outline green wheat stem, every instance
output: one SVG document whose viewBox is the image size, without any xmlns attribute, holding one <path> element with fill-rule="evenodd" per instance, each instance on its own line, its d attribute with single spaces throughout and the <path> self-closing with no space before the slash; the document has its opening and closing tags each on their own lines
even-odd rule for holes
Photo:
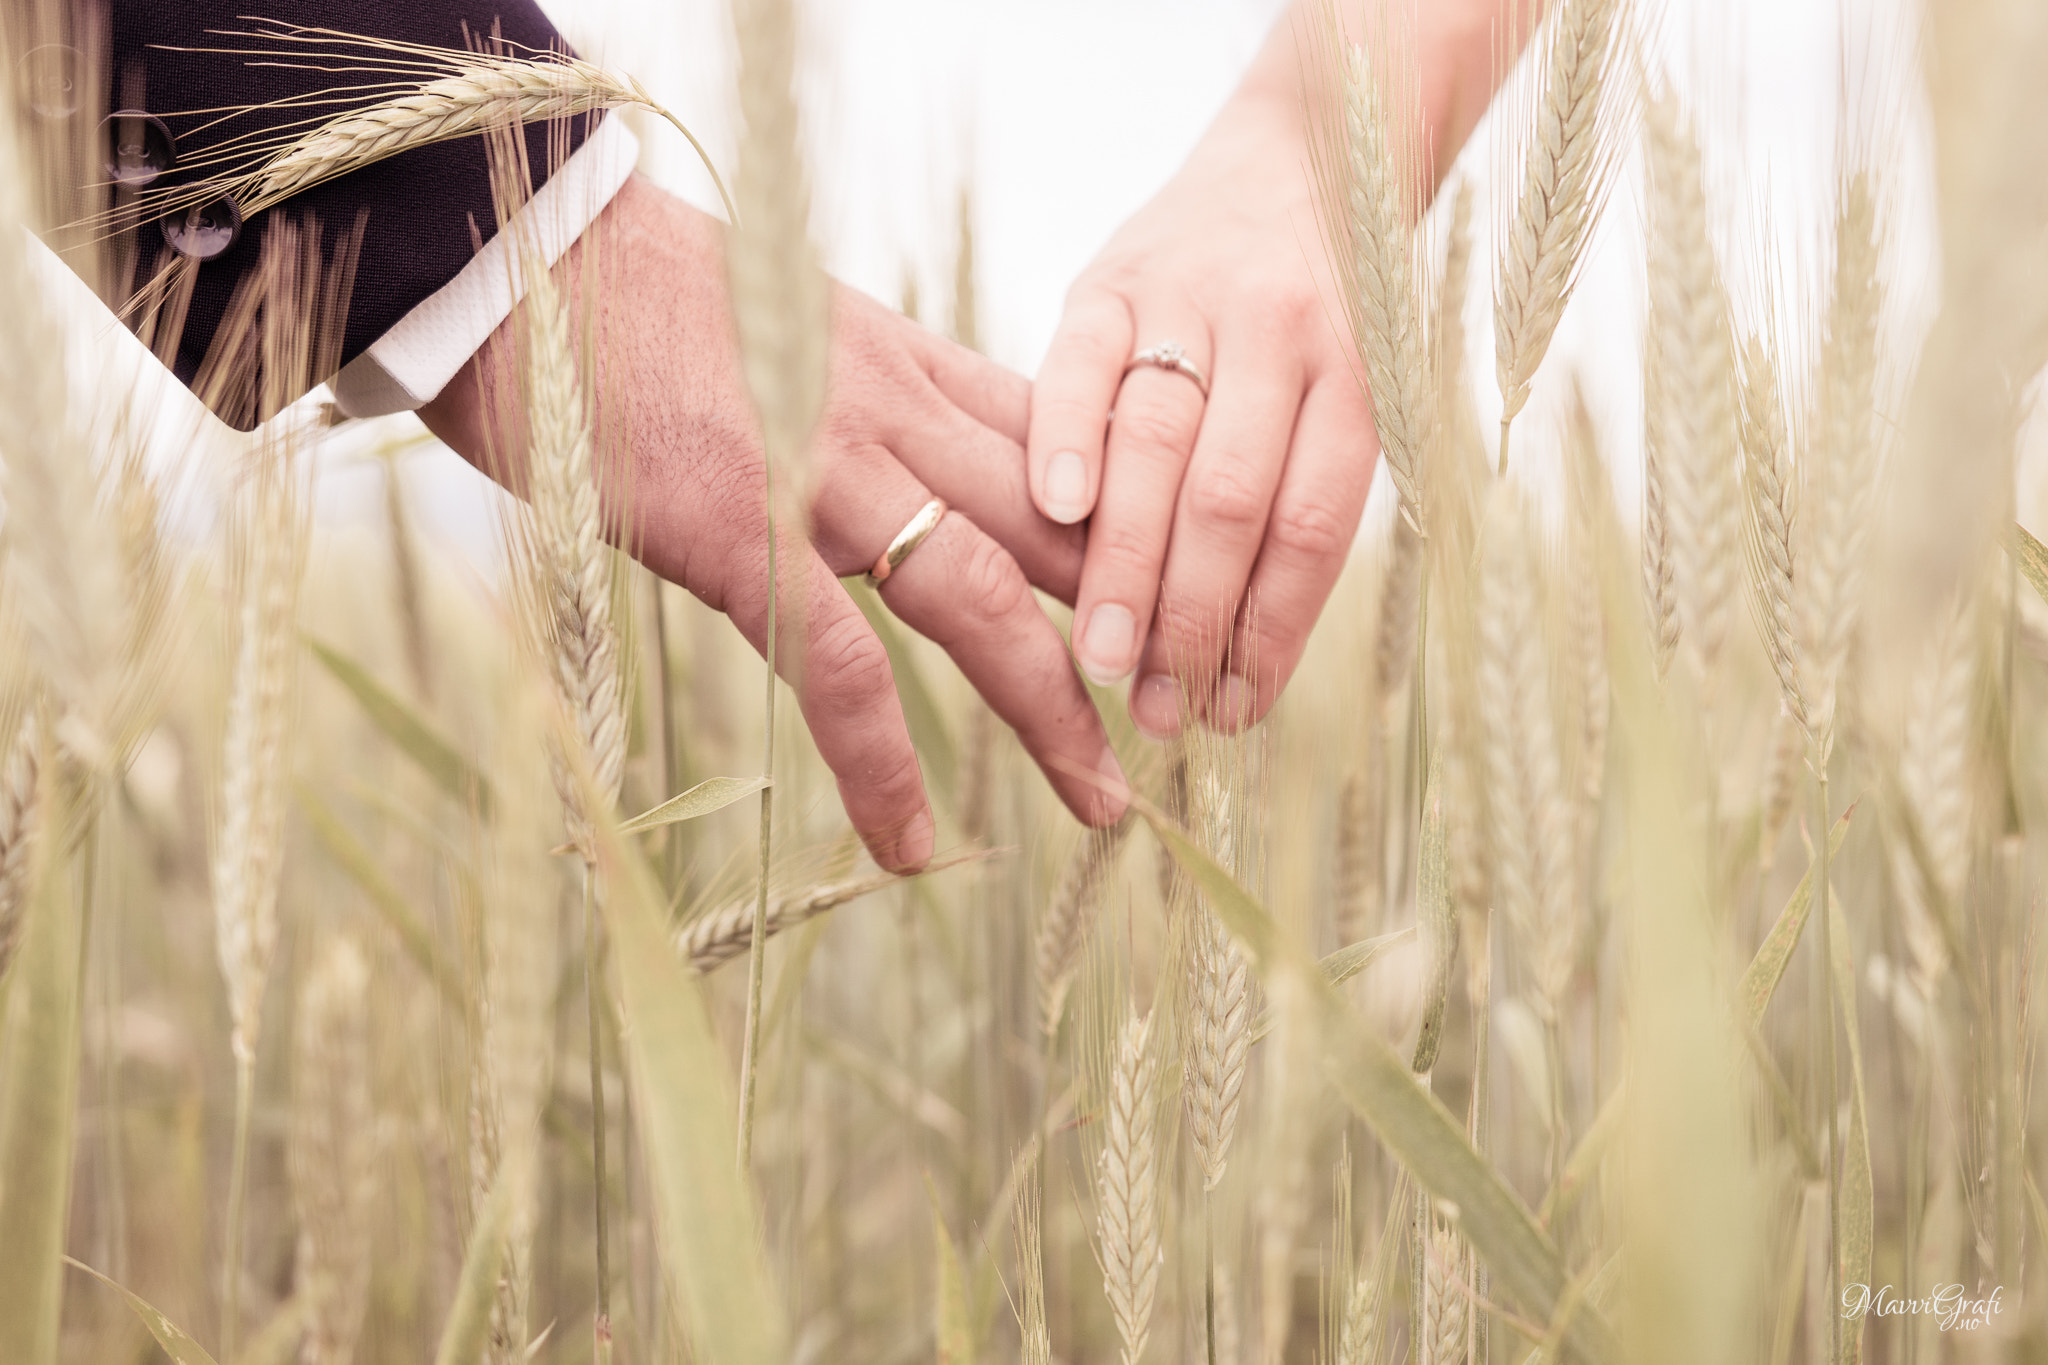
<svg viewBox="0 0 2048 1365">
<path fill-rule="evenodd" d="M 1204 1288 L 1206 1365 L 1217 1365 L 1216 1340 L 1216 1290 L 1213 1197 L 1213 1191 L 1204 1191 Z"/>
<path fill-rule="evenodd" d="M 767 783 L 761 791 L 757 891 L 751 929 L 745 1030 L 743 1043 L 737 1163 L 743 1174 L 750 1168 L 757 1078 L 760 1019 L 764 983 L 767 912 L 772 845 L 773 784 L 779 588 L 773 455 L 771 450 L 766 461 L 769 585 L 764 696 L 764 736 L 762 774 Z"/>
<path fill-rule="evenodd" d="M 610 1273 L 608 1243 L 607 1120 L 602 1061 L 600 945 L 597 926 L 595 869 L 586 861 L 582 874 L 584 933 L 584 981 L 586 992 L 589 1072 L 592 1107 L 592 1152 L 594 1191 L 594 1225 L 596 1249 L 596 1307 L 593 1327 L 595 1358 L 602 1364 L 610 1356 Z"/>
<path fill-rule="evenodd" d="M 243 1227 L 246 1197 L 248 1148 L 252 1116 L 254 1071 L 253 1056 L 236 1057 L 236 1095 L 222 1274 L 222 1360 L 233 1362 L 237 1357 L 240 1310 L 240 1275 L 243 1252 Z"/>
<path fill-rule="evenodd" d="M 1829 875 L 1828 834 L 1829 792 L 1827 770 L 1827 744 L 1820 745 L 1816 767 L 1819 837 L 1817 841 L 1815 897 L 1819 928 L 1819 950 L 1820 1008 L 1823 1021 L 1822 1070 L 1827 1137 L 1826 1168 L 1828 1218 L 1827 1307 L 1830 1322 L 1831 1362 L 1839 1362 L 1842 1357 L 1842 1323 L 1838 1308 L 1840 1289 L 1840 1206 L 1837 1055 L 1833 1005 L 1832 948 L 1829 909 Z"/>
</svg>

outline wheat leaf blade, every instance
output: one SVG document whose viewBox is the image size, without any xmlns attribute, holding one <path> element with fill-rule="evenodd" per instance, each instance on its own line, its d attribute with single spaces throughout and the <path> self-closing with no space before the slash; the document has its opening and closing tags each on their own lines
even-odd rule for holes
<svg viewBox="0 0 2048 1365">
<path fill-rule="evenodd" d="M 301 784 L 296 793 L 302 816 L 329 857 L 356 884 L 420 970 L 427 974 L 453 1005 L 461 1006 L 459 973 L 446 961 L 423 917 L 403 892 L 393 883 L 372 853 L 311 787 Z"/>
<path fill-rule="evenodd" d="M 455 1297 L 444 1325 L 435 1357 L 435 1365 L 475 1365 L 481 1359 L 489 1337 L 492 1313 L 511 1219 L 513 1181 L 501 1170 L 477 1219 L 459 1275 Z"/>
<path fill-rule="evenodd" d="M 215 1358 L 187 1333 L 148 1301 L 93 1267 L 66 1255 L 65 1263 L 90 1275 L 119 1294 L 175 1365 L 217 1365 Z"/>
<path fill-rule="evenodd" d="M 704 1000 L 664 935 L 659 897 L 641 858 L 602 820 L 595 837 L 608 892 L 602 906 L 613 940 L 624 1045 L 637 1099 L 633 1115 L 643 1134 L 655 1200 L 658 1242 L 666 1275 L 691 1327 L 697 1358 L 729 1365 L 777 1365 L 786 1358 L 784 1325 L 764 1254 L 753 1196 L 733 1162 L 737 1107 L 724 1054 L 713 1035 Z"/>
<path fill-rule="evenodd" d="M 0 1078 L 0 1360 L 43 1365 L 57 1360 L 63 1246 L 68 1211 L 79 1045 L 77 922 L 72 912 L 69 878 L 49 875 L 29 910 L 29 919 L 7 997 L 9 1074 Z"/>
<path fill-rule="evenodd" d="M 1740 984 L 1740 996 L 1751 1027 L 1760 1023 L 1773 995 L 1789 964 L 1810 913 L 1813 900 L 1813 869 L 1811 865 L 1758 949 Z M 1853 804 L 1839 818 L 1829 836 L 1829 853 L 1831 857 L 1839 851 L 1855 808 Z"/>
<path fill-rule="evenodd" d="M 768 779 L 761 777 L 749 778 L 713 777 L 619 825 L 621 834 L 636 834 L 701 817 L 718 811 L 770 785 Z"/>
<path fill-rule="evenodd" d="M 488 818 L 492 799 L 488 781 L 428 719 L 351 657 L 324 642 L 308 637 L 305 643 L 331 676 L 351 694 L 372 724 L 401 750 L 436 786 L 459 803 L 474 801 L 480 814 Z"/>
<path fill-rule="evenodd" d="M 2012 526 L 2016 562 L 2020 571 L 2044 602 L 2048 602 L 2048 546 L 2029 532 L 2025 527 L 2016 522 Z"/>
</svg>

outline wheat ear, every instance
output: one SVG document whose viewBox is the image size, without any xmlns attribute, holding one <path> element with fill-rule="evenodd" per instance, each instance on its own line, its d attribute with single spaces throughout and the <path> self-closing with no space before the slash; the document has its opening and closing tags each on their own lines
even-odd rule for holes
<svg viewBox="0 0 2048 1365">
<path fill-rule="evenodd" d="M 1843 186 L 1837 206 L 1834 275 L 1821 356 L 1810 468 L 1802 471 L 1802 499 L 1809 536 L 1798 598 L 1800 630 L 1813 724 L 1825 752 L 1832 742 L 1839 684 L 1858 616 L 1860 583 L 1877 460 L 1878 325 L 1882 299 L 1878 273 L 1881 250 L 1874 185 L 1868 172 L 1857 172 Z"/>
<path fill-rule="evenodd" d="M 1789 705 L 1781 699 L 1771 723 L 1769 748 L 1767 754 L 1760 798 L 1759 867 L 1767 875 L 1774 866 L 1779 833 L 1789 815 L 1797 791 L 1804 741 L 1803 731 L 1790 712 Z"/>
<path fill-rule="evenodd" d="M 1939 901 L 1950 908 L 1959 904 L 1970 865 L 1973 818 L 1970 766 L 1971 725 L 1977 680 L 1976 653 L 1967 601 L 1948 612 L 1914 683 L 1900 763 L 1900 787 L 1926 857 L 1923 873 Z"/>
<path fill-rule="evenodd" d="M 1042 1028 L 1049 1037 L 1057 1033 L 1072 980 L 1081 961 L 1089 933 L 1104 896 L 1105 887 L 1128 834 L 1131 822 L 1127 819 L 1105 829 L 1087 831 L 1067 864 L 1054 897 L 1048 902 L 1039 923 L 1035 954 L 1040 995 Z"/>
<path fill-rule="evenodd" d="M 370 972 L 360 949 L 343 937 L 325 943 L 296 999 L 294 1086 L 288 1156 L 292 1190 L 300 1222 L 295 1274 L 311 1290 L 299 1360 L 305 1365 L 350 1365 L 369 1295 L 371 1215 L 376 1193 L 377 1155 L 371 1096 L 371 1067 L 367 1012 Z"/>
<path fill-rule="evenodd" d="M 222 826 L 216 862 L 214 901 L 220 963 L 228 989 L 234 1053 L 240 1065 L 253 1063 L 265 984 L 277 935 L 277 903 L 284 848 L 290 698 L 296 649 L 295 620 L 304 528 L 293 471 L 283 452 L 266 449 L 250 482 L 242 562 L 239 566 L 238 644 L 231 677 L 223 771 Z"/>
<path fill-rule="evenodd" d="M 755 928 L 755 898 L 751 893 L 692 919 L 676 936 L 676 948 L 697 972 L 705 973 L 748 952 Z M 885 873 L 864 878 L 826 883 L 796 895 L 771 899 L 765 918 L 765 936 L 774 936 L 868 894 L 904 883 L 905 878 Z M 933 860 L 920 875 L 929 875 L 985 856 L 972 853 Z"/>
<path fill-rule="evenodd" d="M 234 195 L 246 215 L 262 211 L 305 190 L 416 148 L 520 125 L 564 120 L 609 109 L 640 106 L 664 119 L 682 133 L 710 171 L 722 198 L 726 190 L 699 141 L 634 78 L 565 54 L 453 49 L 392 41 L 319 26 L 276 25 L 260 30 L 223 35 L 268 42 L 271 47 L 215 50 L 277 65 L 324 70 L 344 61 L 351 72 L 387 77 L 355 87 L 357 93 L 377 96 L 330 118 L 286 122 L 282 130 L 227 138 L 184 160 L 185 169 L 211 172 L 202 183 L 142 196 L 124 212 L 156 215 L 224 192 Z M 332 102 L 287 100 L 269 108 L 294 109 Z"/>
<path fill-rule="evenodd" d="M 1699 143 L 1673 93 L 1657 90 L 1646 101 L 1648 327 L 1645 340 L 1645 459 L 1671 490 L 1664 509 L 1671 558 L 1664 568 L 1666 600 L 1654 599 L 1660 650 L 1667 652 L 1682 620 L 1687 653 L 1704 687 L 1711 687 L 1724 643 L 1739 565 L 1741 490 L 1736 415 L 1734 356 L 1729 307 L 1711 241 Z M 1645 567 L 1650 548 L 1651 481 L 1645 480 Z M 1675 605 L 1675 617 L 1660 616 Z"/>
<path fill-rule="evenodd" d="M 573 337 L 571 315 L 550 274 L 529 261 L 527 295 L 521 310 L 526 323 L 526 402 L 533 566 L 550 673 L 579 751 L 556 770 L 556 782 L 571 839 L 588 863 L 594 860 L 593 828 L 595 813 L 586 809 L 586 789 L 608 803 L 616 799 L 622 777 L 626 738 L 618 639 L 612 616 L 612 553 L 604 541 L 594 444 Z M 568 762 L 583 767 L 589 786 L 577 781 Z"/>
<path fill-rule="evenodd" d="M 1576 777 L 1571 789 L 1580 906 L 1592 904 L 1595 889 L 1598 836 L 1604 796 L 1612 688 L 1607 667 L 1607 627 L 1598 572 L 1572 572 L 1564 577 L 1571 683 L 1576 694 L 1579 724 L 1574 753 Z M 1582 394 L 1576 398 L 1568 449 L 1570 494 L 1566 544 L 1569 563 L 1586 567 L 1605 563 L 1613 524 L 1611 484 Z"/>
<path fill-rule="evenodd" d="M 1333 858 L 1333 919 L 1337 937 L 1341 943 L 1357 942 L 1370 935 L 1379 918 L 1378 912 L 1384 800 L 1382 774 L 1370 751 L 1379 747 L 1370 743 L 1367 763 L 1346 774 L 1339 792 L 1336 813 L 1337 825 Z"/>
<path fill-rule="evenodd" d="M 1198 895 L 1189 956 L 1189 995 L 1183 1065 L 1183 1093 L 1190 1136 L 1195 1147 L 1206 1191 L 1213 1191 L 1223 1177 L 1234 1132 L 1250 1045 L 1251 1002 L 1247 966 L 1233 939 L 1206 900 Z M 1235 867 L 1231 794 L 1211 765 L 1196 784 L 1202 815 L 1204 845 L 1227 867 Z"/>
<path fill-rule="evenodd" d="M 1413 88 L 1394 76 L 1391 42 L 1372 55 L 1352 48 L 1344 62 L 1341 121 L 1318 131 L 1313 153 L 1341 293 L 1373 407 L 1375 426 L 1386 467 L 1398 493 L 1403 516 L 1418 530 L 1425 526 L 1421 465 L 1435 424 L 1435 395 L 1421 276 L 1412 240 L 1421 202 L 1419 133 Z"/>
<path fill-rule="evenodd" d="M 1814 730 L 1803 687 L 1795 628 L 1795 512 L 1790 464 L 1790 435 L 1775 363 L 1762 341 L 1752 337 L 1745 349 L 1740 367 L 1741 437 L 1747 488 L 1744 548 L 1747 562 L 1750 606 L 1787 710 L 1804 735 L 1811 737 Z"/>
<path fill-rule="evenodd" d="M 40 736 L 36 716 L 32 713 L 24 717 L 0 761 L 0 981 L 4 981 L 20 941 L 29 897 L 41 769 Z"/>
<path fill-rule="evenodd" d="M 1532 379 L 1543 359 L 1575 283 L 1585 245 L 1609 185 L 1621 130 L 1622 96 L 1614 68 L 1623 46 L 1621 29 L 1627 0 L 1565 0 L 1549 17 L 1541 80 L 1527 131 L 1522 183 L 1497 263 L 1495 287 L 1496 371 L 1503 402 L 1500 465 L 1505 471 L 1508 426 L 1527 402 Z"/>
<path fill-rule="evenodd" d="M 263 450 L 251 484 L 243 561 L 239 567 L 239 640 L 231 678 L 224 759 L 223 816 L 215 869 L 214 904 L 218 955 L 228 994 L 236 1080 L 236 1111 L 223 1268 L 223 1354 L 231 1357 L 238 1332 L 242 1213 L 256 1050 L 263 997 L 277 937 L 277 905 L 284 850 L 291 684 L 297 647 L 295 621 L 305 523 L 297 502 L 296 473 L 288 448 Z"/>
<path fill-rule="evenodd" d="M 1498 906 L 1508 915 L 1529 959 L 1542 1005 L 1553 1010 L 1563 1001 L 1574 956 L 1572 818 L 1562 787 L 1549 665 L 1540 626 L 1539 571 L 1528 541 L 1527 514 L 1517 488 L 1504 481 L 1496 485 L 1487 512 L 1480 590 L 1478 690 L 1482 704 L 1485 766 Z"/>
<path fill-rule="evenodd" d="M 1467 1300 L 1463 1291 L 1464 1281 L 1463 1247 L 1455 1232 L 1432 1219 L 1426 1256 L 1422 1318 L 1418 1333 L 1417 1365 L 1463 1365 L 1466 1355 Z"/>
<path fill-rule="evenodd" d="M 1104 1143 L 1097 1167 L 1097 1235 L 1105 1289 L 1123 1346 L 1122 1365 L 1138 1365 L 1148 1338 L 1161 1257 L 1160 1217 L 1157 1199 L 1160 1168 L 1157 1146 L 1159 1056 L 1151 1045 L 1153 1014 L 1138 1015 L 1128 1005 L 1118 1036 L 1107 1098 Z"/>
</svg>

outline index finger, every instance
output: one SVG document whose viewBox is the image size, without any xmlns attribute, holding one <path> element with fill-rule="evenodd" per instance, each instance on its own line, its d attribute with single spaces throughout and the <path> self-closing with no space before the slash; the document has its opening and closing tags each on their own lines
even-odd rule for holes
<svg viewBox="0 0 2048 1365">
<path fill-rule="evenodd" d="M 1040 510 L 1053 521 L 1074 524 L 1090 514 L 1099 490 L 1108 415 L 1134 346 L 1135 323 L 1125 301 L 1105 291 L 1089 290 L 1071 299 L 1036 381 L 1032 395 L 1027 459 L 1031 493 Z"/>
</svg>

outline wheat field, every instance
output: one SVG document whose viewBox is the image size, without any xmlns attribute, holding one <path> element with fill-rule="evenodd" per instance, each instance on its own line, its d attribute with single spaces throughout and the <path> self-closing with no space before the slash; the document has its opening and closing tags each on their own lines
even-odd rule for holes
<svg viewBox="0 0 2048 1365">
<path fill-rule="evenodd" d="M 2048 1360 L 2037 988 L 2048 797 L 2048 559 L 2020 490 L 2048 352 L 2048 16 L 2020 0 L 1930 3 L 1908 85 L 1932 160 L 1938 291 L 1924 327 L 1903 322 L 1898 164 L 1879 139 L 1844 135 L 1821 240 L 1796 249 L 1720 201 L 1714 109 L 1657 60 L 1655 8 L 1628 0 L 1554 0 L 1501 98 L 1497 130 L 1433 184 L 1396 16 L 1366 52 L 1308 34 L 1319 224 L 1386 458 L 1365 532 L 1290 690 L 1261 724 L 1150 744 L 1112 691 L 1091 689 L 1138 797 L 1121 825 L 1084 831 L 947 659 L 847 581 L 886 646 L 939 822 L 938 857 L 907 879 L 867 860 L 790 700 L 735 630 L 605 538 L 616 471 L 580 293 L 531 268 L 501 418 L 526 455 L 486 574 L 427 537 L 402 472 L 430 440 L 412 418 L 344 423 L 294 383 L 332 372 L 349 242 L 304 226 L 267 235 L 245 350 L 264 356 L 257 432 L 167 430 L 148 390 L 91 383 L 78 314 L 56 305 L 32 228 L 105 293 L 134 204 L 101 202 L 88 138 L 0 105 L 0 1203 L 0 1363 L 1000 1362 L 1189 1365 Z M 798 125 L 790 0 L 734 0 L 741 69 L 731 280 L 743 367 L 789 526 L 825 392 L 825 298 Z M 445 136 L 489 138 L 508 220 L 524 193 L 510 122 L 654 102 L 630 74 L 576 61 L 411 52 L 418 79 L 220 171 L 261 197 Z M 1641 238 L 1640 426 L 1600 420 L 1553 342 L 1600 233 Z M 307 504 L 319 458 L 374 471 L 383 509 L 370 526 L 323 528 Z M 975 342 L 973 236 L 963 212 L 952 293 L 926 321 Z M 4 76 L 55 18 L 27 3 L 10 9 Z M 145 291 L 144 341 L 175 325 L 166 276 Z M 201 476 L 228 490 L 215 517 L 191 512 Z"/>
</svg>

